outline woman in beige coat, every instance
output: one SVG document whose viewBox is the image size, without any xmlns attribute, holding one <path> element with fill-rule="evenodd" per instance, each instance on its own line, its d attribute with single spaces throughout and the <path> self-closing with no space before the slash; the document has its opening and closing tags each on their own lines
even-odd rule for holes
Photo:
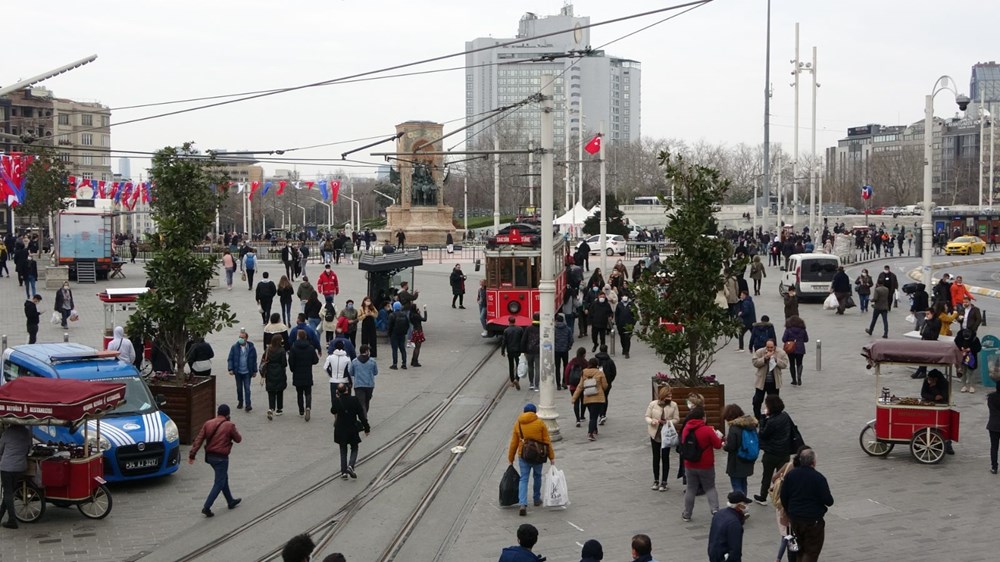
<svg viewBox="0 0 1000 562">
<path fill-rule="evenodd" d="M 651 402 L 647 407 L 645 417 L 647 428 L 651 443 L 654 481 L 651 490 L 667 491 L 670 468 L 670 452 L 672 447 L 662 447 L 661 432 L 664 425 L 668 423 L 672 424 L 675 430 L 679 427 L 679 410 L 677 406 L 672 400 L 672 389 L 667 385 L 663 385 L 658 390 L 658 399 Z M 662 481 L 661 477 L 661 464 L 662 466 Z"/>
<path fill-rule="evenodd" d="M 580 383 L 572 395 L 571 402 L 575 401 L 582 396 L 584 406 L 588 409 L 589 417 L 588 437 L 590 441 L 596 440 L 598 429 L 598 418 L 606 399 L 606 392 L 608 384 L 603 372 L 599 367 L 599 361 L 595 358 L 591 358 L 588 363 L 588 368 L 583 370 Z"/>
<path fill-rule="evenodd" d="M 761 418 L 761 406 L 766 395 L 779 395 L 782 384 L 782 374 L 784 369 L 788 368 L 789 361 L 788 356 L 781 348 L 777 346 L 774 340 L 767 340 L 765 347 L 756 350 L 752 357 L 752 365 L 756 368 L 755 387 L 755 394 L 752 400 L 754 416 L 759 422 Z"/>
</svg>

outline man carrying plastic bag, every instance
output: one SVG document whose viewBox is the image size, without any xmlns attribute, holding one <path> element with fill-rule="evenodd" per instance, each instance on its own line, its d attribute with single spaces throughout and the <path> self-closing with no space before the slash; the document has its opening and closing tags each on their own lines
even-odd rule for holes
<svg viewBox="0 0 1000 562">
<path fill-rule="evenodd" d="M 546 425 L 537 415 L 537 407 L 532 403 L 527 403 L 514 425 L 508 452 L 508 461 L 512 467 L 516 458 L 519 462 L 520 476 L 518 491 L 520 509 L 518 514 L 524 517 L 527 513 L 529 476 L 534 473 L 533 501 L 535 507 L 543 505 L 541 492 L 542 484 L 542 466 L 547 459 L 554 464 L 555 459 L 553 446 Z"/>
<path fill-rule="evenodd" d="M 564 507 L 569 505 L 568 489 L 564 472 L 550 464 L 550 468 L 546 476 L 543 487 L 543 506 L 551 508 Z"/>
</svg>

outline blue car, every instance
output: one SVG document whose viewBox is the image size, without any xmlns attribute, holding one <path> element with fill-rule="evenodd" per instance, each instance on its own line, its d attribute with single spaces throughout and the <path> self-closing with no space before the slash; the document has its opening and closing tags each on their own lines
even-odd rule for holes
<svg viewBox="0 0 1000 562">
<path fill-rule="evenodd" d="M 99 446 L 104 455 L 104 479 L 110 482 L 133 480 L 162 476 L 175 472 L 180 464 L 179 434 L 177 426 L 160 408 L 155 397 L 134 367 L 119 360 L 114 356 L 77 343 L 48 343 L 17 346 L 4 350 L 0 385 L 21 376 L 30 376 L 121 383 L 125 384 L 125 401 L 101 419 L 101 433 Z M 72 433 L 68 428 L 53 426 L 38 426 L 33 428 L 35 439 L 43 443 L 50 441 L 83 444 L 83 427 Z M 92 440 L 97 422 L 89 421 Z"/>
</svg>

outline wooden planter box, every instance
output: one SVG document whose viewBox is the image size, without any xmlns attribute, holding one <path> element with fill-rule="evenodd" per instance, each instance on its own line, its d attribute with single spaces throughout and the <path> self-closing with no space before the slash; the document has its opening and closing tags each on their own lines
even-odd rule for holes
<svg viewBox="0 0 1000 562">
<path fill-rule="evenodd" d="M 154 395 L 161 395 L 166 398 L 166 404 L 161 409 L 177 424 L 181 443 L 187 445 L 191 444 L 204 423 L 216 416 L 216 384 L 215 377 L 192 377 L 185 385 L 174 382 L 160 381 L 149 382 L 149 386 Z"/>
<path fill-rule="evenodd" d="M 706 423 L 722 431 L 725 431 L 722 413 L 726 405 L 725 396 L 725 388 L 723 384 L 700 387 L 685 387 L 671 385 L 673 400 L 679 408 L 679 415 L 682 421 L 688 413 L 686 402 L 687 394 L 694 393 L 701 394 L 705 400 Z M 654 377 L 651 383 L 652 399 L 657 400 L 657 391 L 660 384 Z"/>
</svg>

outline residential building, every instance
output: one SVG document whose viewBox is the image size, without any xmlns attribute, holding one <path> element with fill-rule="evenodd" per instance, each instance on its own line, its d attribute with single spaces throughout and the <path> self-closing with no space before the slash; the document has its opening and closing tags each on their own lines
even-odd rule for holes
<svg viewBox="0 0 1000 562">
<path fill-rule="evenodd" d="M 77 101 L 53 97 L 53 126 L 56 153 L 65 164 L 68 173 L 78 178 L 102 181 L 112 181 L 113 175 L 111 168 L 111 136 L 110 125 L 111 115 L 110 108 L 98 103 Z"/>
</svg>

